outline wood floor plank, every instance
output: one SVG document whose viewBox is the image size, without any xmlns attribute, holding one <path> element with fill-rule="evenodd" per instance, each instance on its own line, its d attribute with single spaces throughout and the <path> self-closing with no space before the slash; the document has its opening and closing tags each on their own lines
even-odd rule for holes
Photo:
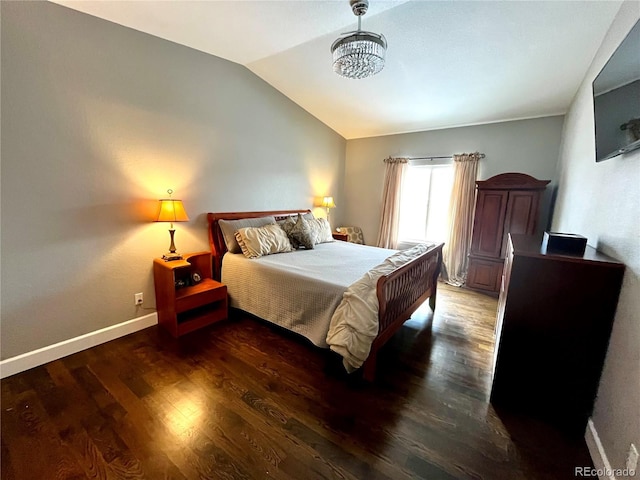
<svg viewBox="0 0 640 480">
<path fill-rule="evenodd" d="M 13 480 L 16 478 L 9 450 L 3 439 L 0 442 L 0 477 L 4 480 Z"/>
<path fill-rule="evenodd" d="M 306 394 L 313 396 L 309 399 L 300 391 L 296 390 L 297 383 L 289 384 L 288 388 L 282 388 L 282 382 L 272 382 L 262 369 L 258 368 L 248 358 L 246 363 L 229 351 L 222 354 L 225 355 L 225 365 L 232 370 L 236 376 L 242 376 L 246 381 L 250 381 L 253 388 L 261 393 L 249 391 L 244 394 L 242 399 L 266 417 L 271 417 L 276 425 L 281 424 L 292 434 L 304 443 L 308 443 L 308 439 L 314 438 L 313 447 L 324 446 L 330 449 L 338 443 L 342 446 L 339 450 L 335 449 L 334 456 L 345 458 L 349 456 L 352 460 L 343 463 L 350 465 L 355 469 L 361 461 L 358 454 L 347 445 L 349 439 L 322 420 L 323 414 L 314 409 L 304 408 L 322 404 L 320 392 L 310 388 L 306 388 Z M 265 396 L 271 397 L 287 409 L 286 413 L 280 412 L 272 405 L 264 401 Z M 387 478 L 382 472 L 376 471 L 375 475 L 367 463 L 367 478 Z M 361 471 L 350 472 L 360 479 Z M 300 419 L 292 418 L 294 412 L 298 415 Z M 329 409 L 325 407 L 325 412 L 329 414 Z M 295 424 L 298 428 L 289 428 Z M 330 455 L 323 455 L 325 459 Z M 316 424 L 322 423 L 321 427 Z"/>
<path fill-rule="evenodd" d="M 259 395 L 247 388 L 261 389 L 259 384 L 249 378 L 248 367 L 239 362 L 233 356 L 222 353 L 216 364 L 225 378 L 242 378 L 243 387 L 236 385 L 229 391 L 230 396 L 237 398 L 236 407 L 242 404 L 254 413 L 256 418 L 269 429 L 272 437 L 278 437 L 279 445 L 289 451 L 294 445 L 303 449 L 296 448 L 296 456 L 288 455 L 283 465 L 287 472 L 297 472 L 296 478 L 300 478 L 300 462 L 296 460 L 301 456 L 306 460 L 307 465 L 313 465 L 314 471 L 319 472 L 320 478 L 334 478 L 332 471 L 336 468 L 329 460 L 323 457 L 318 457 L 316 452 L 303 442 L 296 438 L 292 439 L 290 433 L 280 434 L 284 433 L 289 417 L 282 412 L 273 404 L 265 400 L 266 391 Z M 247 415 L 247 411 L 241 409 L 242 414 Z M 348 478 L 358 478 L 349 476 Z M 312 450 L 313 454 L 308 451 Z"/>
<path fill-rule="evenodd" d="M 156 326 L 2 380 L 1 454 L 3 480 L 66 478 L 117 479 L 272 479 L 285 480 L 436 479 L 539 480 L 573 478 L 573 467 L 591 465 L 583 439 L 570 438 L 542 422 L 495 409 L 489 402 L 496 308 L 495 298 L 441 284 L 435 315 L 425 304 L 379 353 L 378 377 L 372 385 L 344 373 L 335 354 L 316 348 L 303 338 L 237 311 L 227 320 L 175 340 Z M 38 462 L 33 462 L 33 452 L 38 452 Z"/>
<path fill-rule="evenodd" d="M 37 395 L 33 390 L 28 390 L 15 397 L 13 402 L 3 401 L 2 429 L 4 433 L 3 438 L 7 444 L 14 475 L 19 478 L 83 479 L 87 478 L 82 469 L 73 456 L 60 439 Z M 11 441 L 6 440 L 11 437 Z"/>
<path fill-rule="evenodd" d="M 287 435 L 285 431 L 281 429 L 283 423 L 269 415 L 263 415 L 263 409 L 255 409 L 247 402 L 242 400 L 247 390 L 229 381 L 232 374 L 228 372 L 219 364 L 212 362 L 205 362 L 204 367 L 198 371 L 191 374 L 190 378 L 197 387 L 206 395 L 211 395 L 212 389 L 207 387 L 215 386 L 217 406 L 218 413 L 226 418 L 236 420 L 237 436 L 244 438 L 247 443 L 246 451 L 264 457 L 264 452 L 268 452 L 267 458 L 273 467 L 270 472 L 278 478 L 284 475 L 295 479 L 306 478 L 313 471 L 313 478 L 334 478 L 331 467 L 321 458 L 311 452 L 304 445 Z"/>
<path fill-rule="evenodd" d="M 309 378 L 309 383 L 305 383 L 299 372 L 290 371 L 290 375 L 275 366 L 271 368 L 259 363 L 268 359 L 258 359 L 256 364 L 247 358 L 246 361 L 251 364 L 245 371 L 254 377 L 254 388 L 261 388 L 262 395 L 268 395 L 282 405 L 286 406 L 288 415 L 296 414 L 298 418 L 291 418 L 283 422 L 286 428 L 300 440 L 306 443 L 313 439 L 311 443 L 316 450 L 324 446 L 325 458 L 331 457 L 328 452 L 334 450 L 332 455 L 344 459 L 340 462 L 350 465 L 356 478 L 362 478 L 363 470 L 367 471 L 366 478 L 386 478 L 393 471 L 392 478 L 402 478 L 396 468 L 385 469 L 385 462 L 389 464 L 394 461 L 382 455 L 377 455 L 374 463 L 370 457 L 371 452 L 352 442 L 348 433 L 343 431 L 345 425 L 353 425 L 359 412 L 357 406 L 362 404 L 356 399 L 349 405 L 340 402 L 341 388 L 349 388 L 344 381 L 335 381 L 331 386 L 334 395 L 326 396 L 326 391 L 313 385 L 314 378 Z M 365 456 L 368 462 L 366 467 L 357 467 Z M 361 430 L 368 431 L 368 425 L 360 424 Z M 375 462 L 377 470 L 370 469 Z M 339 451 L 335 446 L 340 445 Z M 350 457 L 348 462 L 343 460 Z"/>
</svg>

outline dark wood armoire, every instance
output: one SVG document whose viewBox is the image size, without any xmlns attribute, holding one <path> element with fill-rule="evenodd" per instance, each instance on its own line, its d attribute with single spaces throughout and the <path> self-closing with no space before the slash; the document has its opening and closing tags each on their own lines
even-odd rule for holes
<svg viewBox="0 0 640 480">
<path fill-rule="evenodd" d="M 532 235 L 537 232 L 541 198 L 549 180 L 539 180 L 523 173 L 504 173 L 476 183 L 476 202 L 468 271 L 466 286 L 470 288 L 480 290 L 497 296 L 500 289 L 507 243 L 508 233 Z"/>
</svg>

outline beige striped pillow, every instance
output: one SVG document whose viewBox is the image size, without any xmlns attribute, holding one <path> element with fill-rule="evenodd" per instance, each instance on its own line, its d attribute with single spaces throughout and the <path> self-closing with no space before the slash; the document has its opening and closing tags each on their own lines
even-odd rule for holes
<svg viewBox="0 0 640 480">
<path fill-rule="evenodd" d="M 248 258 L 258 258 L 265 255 L 279 253 L 292 252 L 292 247 L 290 241 L 283 229 L 278 224 L 272 224 L 259 227 L 249 227 L 241 228 L 235 232 L 235 237 L 244 255 Z"/>
</svg>

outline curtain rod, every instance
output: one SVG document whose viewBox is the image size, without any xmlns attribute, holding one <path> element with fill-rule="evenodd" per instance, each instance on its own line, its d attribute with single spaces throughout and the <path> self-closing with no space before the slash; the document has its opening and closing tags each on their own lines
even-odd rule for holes
<svg viewBox="0 0 640 480">
<path fill-rule="evenodd" d="M 408 160 L 426 160 L 445 159 L 449 159 L 453 158 L 453 154 L 449 156 L 438 156 L 418 157 L 404 157 Z M 479 154 L 478 156 L 480 159 L 485 158 L 485 154 Z"/>
<path fill-rule="evenodd" d="M 452 159 L 454 155 L 450 155 L 448 156 L 436 156 L 414 157 L 402 157 L 409 161 L 414 160 L 431 160 L 429 161 L 440 159 Z M 485 154 L 481 153 L 477 155 L 479 159 L 481 159 L 485 158 Z M 392 157 L 388 157 L 382 161 L 386 162 L 392 159 Z M 474 154 L 470 154 L 468 155 L 472 155 Z"/>
</svg>

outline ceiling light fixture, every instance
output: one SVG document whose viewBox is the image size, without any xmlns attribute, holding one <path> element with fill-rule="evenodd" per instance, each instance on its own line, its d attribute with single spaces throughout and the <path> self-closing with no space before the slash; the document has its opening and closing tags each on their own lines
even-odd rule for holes
<svg viewBox="0 0 640 480">
<path fill-rule="evenodd" d="M 383 69 L 385 62 L 385 55 L 387 43 L 383 35 L 361 30 L 361 18 L 367 11 L 369 4 L 368 0 L 349 0 L 353 12 L 358 18 L 358 31 L 346 33 L 332 44 L 331 49 L 333 56 L 333 68 L 336 73 L 347 78 L 358 79 L 365 78 L 378 73 Z"/>
</svg>

